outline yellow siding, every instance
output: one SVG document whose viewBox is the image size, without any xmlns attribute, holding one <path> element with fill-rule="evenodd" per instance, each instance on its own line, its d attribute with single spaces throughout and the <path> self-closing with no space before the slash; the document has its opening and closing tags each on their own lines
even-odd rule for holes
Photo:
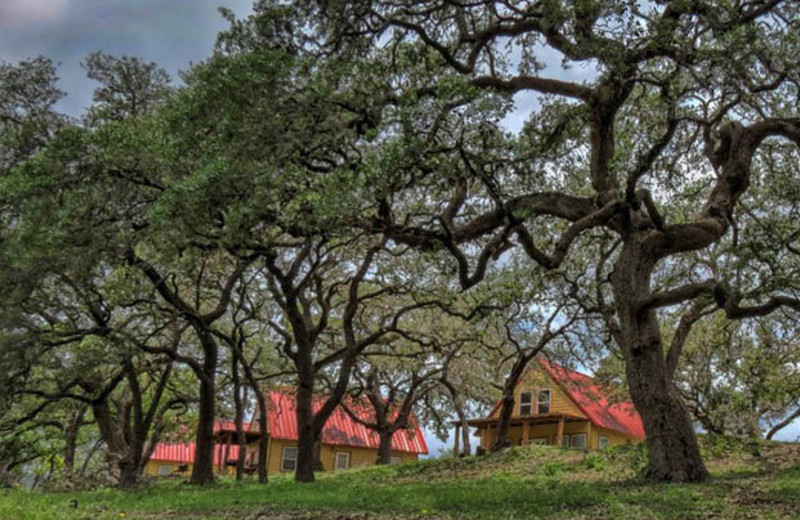
<svg viewBox="0 0 800 520">
<path fill-rule="evenodd" d="M 586 421 L 570 422 L 564 422 L 564 436 L 579 433 L 587 433 L 587 449 L 598 449 L 600 436 L 606 437 L 612 445 L 640 442 L 640 440 L 613 430 L 595 427 L 580 409 L 552 378 L 540 366 L 533 366 L 524 375 L 514 394 L 515 404 L 512 418 L 520 418 L 519 407 L 521 392 L 532 392 L 532 417 L 537 416 L 537 396 L 539 389 L 551 389 L 551 399 L 550 414 L 567 414 L 573 416 L 586 418 Z M 557 423 L 530 425 L 529 439 L 546 438 L 548 446 L 554 444 L 557 430 Z M 481 441 L 480 445 L 488 451 L 495 439 L 496 433 L 496 425 L 489 428 L 478 428 L 477 434 Z M 509 433 L 512 445 L 520 445 L 523 437 L 523 426 L 511 426 Z M 500 412 L 499 408 L 492 413 L 491 418 L 497 419 Z"/>
<path fill-rule="evenodd" d="M 339 446 L 334 446 L 325 444 L 322 448 L 321 457 L 322 462 L 326 470 L 333 470 L 335 457 L 335 453 L 340 452 L 346 452 L 350 454 L 350 468 L 355 467 L 375 465 L 377 457 L 377 450 L 353 447 Z M 269 444 L 268 455 L 268 472 L 272 474 L 281 473 L 281 466 L 282 448 L 286 446 L 296 446 L 296 441 L 283 440 L 279 439 L 271 439 Z M 391 456 L 400 458 L 402 463 L 414 461 L 418 460 L 418 455 L 413 453 L 392 451 Z M 257 450 L 256 444 L 251 444 L 247 450 Z"/>
<path fill-rule="evenodd" d="M 540 438 L 546 438 L 548 445 L 554 445 L 557 433 L 558 423 L 530 425 L 529 434 L 529 440 Z M 587 446 L 591 447 L 596 446 L 591 444 L 593 425 L 588 421 L 582 421 L 578 422 L 565 422 L 563 434 L 568 435 L 582 433 L 587 433 Z M 494 426 L 489 429 L 488 436 L 485 428 L 478 429 L 481 437 L 481 446 L 488 451 L 490 448 L 496 432 L 496 427 Z M 508 436 L 511 440 L 512 445 L 516 446 L 522 444 L 523 432 L 523 426 L 511 426 Z"/>
<path fill-rule="evenodd" d="M 593 432 L 591 444 L 592 448 L 599 449 L 599 437 L 602 436 L 606 437 L 609 441 L 609 445 L 631 444 L 641 442 L 641 439 L 629 436 L 617 431 L 604 428 L 599 428 L 595 427 Z"/>
<path fill-rule="evenodd" d="M 323 445 L 321 458 L 326 470 L 333 470 L 336 452 L 347 452 L 350 456 L 350 468 L 357 467 L 375 465 L 377 457 L 377 450 L 352 447 L 343 447 L 327 445 Z M 287 446 L 296 446 L 296 441 L 278 440 L 273 439 L 269 441 L 268 454 L 268 472 L 273 475 L 281 472 L 282 447 Z M 163 466 L 170 466 L 170 473 L 175 472 L 181 464 L 174 462 L 156 461 L 150 460 L 145 468 L 144 473 L 151 476 L 159 476 L 159 468 Z M 401 458 L 401 464 L 418 460 L 418 454 L 412 453 L 393 451 L 390 456 Z M 258 448 L 257 442 L 247 446 L 248 453 L 256 453 Z M 235 467 L 223 468 L 222 473 L 231 475 L 235 473 Z M 191 464 L 189 466 L 186 476 L 191 473 Z M 215 473 L 219 474 L 216 464 L 214 468 Z"/>
<path fill-rule="evenodd" d="M 515 403 L 514 409 L 512 417 L 520 417 L 519 411 L 520 395 L 523 392 L 532 392 L 533 397 L 532 414 L 535 415 L 537 411 L 537 394 L 540 389 L 551 389 L 551 402 L 550 413 L 562 413 L 580 417 L 586 417 L 555 381 L 553 381 L 540 367 L 536 366 L 528 370 L 523 376 L 520 384 L 517 385 L 514 395 Z M 499 408 L 489 417 L 494 418 L 499 418 Z"/>
<path fill-rule="evenodd" d="M 155 476 L 161 476 L 159 473 L 159 469 L 164 466 L 170 466 L 170 474 L 177 474 L 178 468 L 183 464 L 181 463 L 169 461 L 158 461 L 150 460 L 146 465 L 144 471 L 144 475 Z M 219 475 L 224 474 L 231 475 L 235 474 L 235 467 L 223 467 L 221 472 L 216 464 L 214 466 L 214 473 Z M 192 464 L 188 464 L 188 470 L 182 474 L 189 476 L 192 470 Z"/>
</svg>

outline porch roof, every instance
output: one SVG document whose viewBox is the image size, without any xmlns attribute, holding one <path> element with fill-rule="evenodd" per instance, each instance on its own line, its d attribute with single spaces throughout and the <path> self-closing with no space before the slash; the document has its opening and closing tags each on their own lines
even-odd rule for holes
<svg viewBox="0 0 800 520">
<path fill-rule="evenodd" d="M 510 426 L 522 425 L 527 422 L 529 424 L 559 423 L 562 419 L 566 422 L 580 422 L 589 421 L 588 417 L 562 413 L 549 413 L 547 414 L 538 414 L 522 417 L 516 416 L 511 418 L 510 422 Z M 499 418 L 479 418 L 467 420 L 467 424 L 472 427 L 484 428 L 490 426 L 496 426 L 499 421 Z M 452 421 L 451 424 L 457 426 L 461 425 L 460 421 Z"/>
</svg>

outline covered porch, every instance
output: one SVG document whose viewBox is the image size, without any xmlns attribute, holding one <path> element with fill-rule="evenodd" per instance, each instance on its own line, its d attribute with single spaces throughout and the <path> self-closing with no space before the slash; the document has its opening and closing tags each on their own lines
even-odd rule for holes
<svg viewBox="0 0 800 520">
<path fill-rule="evenodd" d="M 237 462 L 239 450 L 237 431 L 233 428 L 225 426 L 218 429 L 214 434 L 215 446 L 215 455 L 214 459 L 217 463 L 217 471 L 220 473 L 227 473 L 229 468 L 235 468 Z M 257 442 L 261 437 L 260 432 L 248 429 L 244 429 L 245 441 L 245 471 L 249 473 L 256 471 L 256 458 L 257 450 L 247 452 L 247 446 Z"/>
<path fill-rule="evenodd" d="M 588 447 L 590 441 L 592 424 L 586 417 L 563 413 L 549 413 L 526 416 L 513 416 L 510 422 L 508 436 L 511 445 L 525 445 L 533 443 L 561 446 L 567 441 L 567 446 L 573 445 L 569 442 L 572 436 L 582 436 L 584 446 L 576 447 Z M 481 438 L 481 446 L 488 451 L 496 439 L 499 420 L 495 418 L 470 419 L 467 423 L 470 427 L 477 428 L 476 436 Z M 455 427 L 454 454 L 458 455 L 460 450 L 461 422 L 452 422 Z"/>
</svg>

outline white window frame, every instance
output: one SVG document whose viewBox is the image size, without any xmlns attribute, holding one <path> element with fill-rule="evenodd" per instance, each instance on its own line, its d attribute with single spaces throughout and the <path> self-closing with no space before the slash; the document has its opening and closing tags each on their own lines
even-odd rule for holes
<svg viewBox="0 0 800 520">
<path fill-rule="evenodd" d="M 173 472 L 173 468 L 171 465 L 165 464 L 159 464 L 157 468 L 157 475 L 160 476 L 168 476 L 172 474 Z"/>
<path fill-rule="evenodd" d="M 549 440 L 545 437 L 534 437 L 529 440 L 529 444 L 532 445 L 547 445 Z"/>
<path fill-rule="evenodd" d="M 610 445 L 609 439 L 605 436 L 599 436 L 598 441 L 598 447 L 599 449 L 603 449 Z"/>
<path fill-rule="evenodd" d="M 295 471 L 297 467 L 297 458 L 298 452 L 296 446 L 283 446 L 281 452 L 281 472 L 288 472 Z M 291 452 L 293 450 L 294 453 L 293 456 L 287 456 L 287 452 Z M 291 467 L 287 468 L 286 463 L 291 461 Z"/>
<path fill-rule="evenodd" d="M 390 459 L 390 465 L 398 465 L 402 463 L 402 458 L 399 456 L 391 456 Z"/>
<path fill-rule="evenodd" d="M 533 392 L 530 391 L 520 392 L 519 413 L 520 416 L 531 416 L 533 409 Z M 523 396 L 527 396 L 528 400 L 524 402 Z M 523 407 L 527 407 L 527 412 L 523 411 Z"/>
<path fill-rule="evenodd" d="M 579 433 L 577 434 L 570 435 L 570 447 L 578 449 L 586 449 L 587 445 L 587 441 L 588 437 L 586 433 Z M 582 437 L 583 441 L 583 446 L 575 446 L 575 440 Z"/>
<path fill-rule="evenodd" d="M 552 390 L 548 388 L 542 388 L 537 393 L 537 414 L 546 414 L 551 412 L 552 406 Z M 541 407 L 544 403 L 541 399 L 542 393 L 546 392 L 547 398 L 546 403 L 547 411 L 541 411 Z"/>
<path fill-rule="evenodd" d="M 350 452 L 344 451 L 335 451 L 334 454 L 334 470 L 342 470 L 350 468 Z M 346 456 L 346 464 L 343 468 L 339 464 L 340 456 Z"/>
</svg>

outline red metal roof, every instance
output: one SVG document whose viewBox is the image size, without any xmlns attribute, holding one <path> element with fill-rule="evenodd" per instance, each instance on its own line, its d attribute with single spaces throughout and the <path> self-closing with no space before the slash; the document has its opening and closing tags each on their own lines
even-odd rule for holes
<svg viewBox="0 0 800 520">
<path fill-rule="evenodd" d="M 543 358 L 535 358 L 539 364 L 595 426 L 614 430 L 630 436 L 642 439 L 646 438 L 641 418 L 631 401 L 610 402 L 608 397 L 611 393 L 610 389 L 604 388 L 587 375 L 576 371 L 570 370 L 558 364 L 549 362 Z M 498 401 L 489 416 L 493 415 L 500 407 L 502 401 Z M 517 382 L 518 386 L 524 375 Z"/>
<path fill-rule="evenodd" d="M 353 420 L 344 409 L 338 407 L 328 420 L 323 430 L 322 439 L 323 444 L 377 449 L 379 445 L 379 437 L 377 433 Z M 268 411 L 271 437 L 286 440 L 298 440 L 295 400 L 294 396 L 288 391 L 274 390 L 269 392 L 270 400 Z M 423 433 L 416 420 L 411 417 L 412 428 L 395 432 L 392 441 L 392 450 L 412 453 L 427 454 L 428 448 Z M 372 419 L 370 410 L 364 406 L 354 406 L 349 406 L 354 413 L 368 421 Z M 313 401 L 314 413 L 323 406 L 324 397 L 320 396 Z"/>
<path fill-rule="evenodd" d="M 194 462 L 195 448 L 195 442 L 190 442 L 186 443 L 158 443 L 150 459 L 156 461 L 173 462 L 185 464 L 191 464 Z M 222 460 L 224 462 L 226 445 L 216 444 L 214 450 L 214 465 L 218 466 Z M 238 459 L 238 445 L 229 445 L 228 460 L 232 461 Z"/>
<path fill-rule="evenodd" d="M 539 364 L 560 386 L 591 421 L 596 426 L 611 429 L 644 440 L 645 434 L 641 418 L 631 401 L 613 402 L 609 401 L 608 396 L 611 392 L 594 381 L 592 377 L 579 372 L 567 369 L 560 365 L 549 362 L 542 358 L 536 358 Z"/>
<path fill-rule="evenodd" d="M 337 408 L 330 417 L 323 431 L 323 444 L 378 449 L 379 439 L 377 433 L 356 422 L 341 408 Z M 275 390 L 270 392 L 268 415 L 271 433 L 270 437 L 285 440 L 298 440 L 294 395 L 288 390 L 281 391 Z M 192 464 L 194 460 L 195 442 L 179 443 L 164 442 L 157 444 L 150 460 Z M 424 454 L 429 452 L 421 429 L 412 416 L 411 420 L 413 427 L 409 430 L 400 430 L 395 433 L 392 440 L 392 449 L 396 451 Z M 216 420 L 213 431 L 235 431 L 235 422 L 228 420 Z M 216 443 L 214 454 L 214 466 L 219 465 L 224 458 L 226 445 Z M 372 417 L 366 407 L 355 407 L 351 404 L 351 409 L 367 420 Z M 228 460 L 235 460 L 238 456 L 238 445 L 232 444 L 229 448 Z M 323 398 L 319 397 L 312 403 L 315 412 L 323 405 Z M 242 424 L 246 431 L 250 429 L 251 424 L 246 422 Z"/>
<path fill-rule="evenodd" d="M 176 442 L 162 442 L 157 444 L 151 457 L 152 461 L 164 461 L 191 464 L 194 462 L 195 447 L 195 442 L 180 443 Z M 214 425 L 214 431 L 217 432 L 223 430 L 235 430 L 235 421 L 217 420 Z M 214 466 L 219 465 L 220 461 L 224 460 L 226 446 L 221 444 L 216 444 L 214 451 Z M 228 460 L 236 460 L 238 457 L 238 445 L 233 444 L 229 446 Z M 249 423 L 243 424 L 245 430 L 249 429 Z"/>
</svg>

